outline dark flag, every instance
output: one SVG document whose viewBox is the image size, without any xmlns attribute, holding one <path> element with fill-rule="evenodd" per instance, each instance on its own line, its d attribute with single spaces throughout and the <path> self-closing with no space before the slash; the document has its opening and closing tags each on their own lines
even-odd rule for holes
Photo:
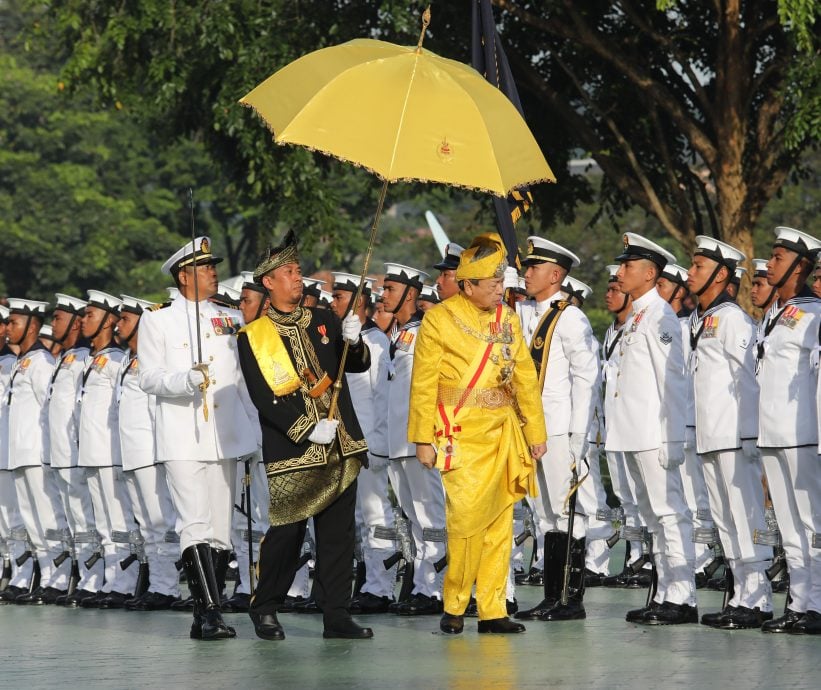
<svg viewBox="0 0 821 690">
<path fill-rule="evenodd" d="M 507 96 L 522 116 L 524 116 L 520 99 L 497 31 L 490 0 L 473 0 L 472 15 L 472 66 L 490 82 Z M 494 197 L 494 201 L 499 231 L 508 252 L 508 260 L 511 266 L 519 266 L 518 249 L 514 225 L 529 208 L 532 203 L 532 197 L 528 187 L 515 191 L 505 199 Z"/>
</svg>

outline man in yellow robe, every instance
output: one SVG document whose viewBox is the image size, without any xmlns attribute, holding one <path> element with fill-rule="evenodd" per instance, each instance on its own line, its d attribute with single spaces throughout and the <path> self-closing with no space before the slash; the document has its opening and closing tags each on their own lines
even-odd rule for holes
<svg viewBox="0 0 821 690">
<path fill-rule="evenodd" d="M 535 464 L 546 450 L 546 432 L 536 372 L 514 311 L 501 303 L 506 254 L 500 237 L 494 233 L 478 236 L 462 255 L 456 273 L 460 292 L 427 311 L 418 335 L 412 378 L 408 439 L 416 445 L 417 458 L 426 467 L 440 470 L 446 494 L 447 555 L 448 563 L 444 583 L 444 613 L 439 627 L 445 633 L 457 634 L 463 631 L 463 617 L 475 582 L 480 633 L 522 633 L 525 627 L 506 618 L 506 586 L 512 538 L 513 505 L 528 493 L 535 494 Z"/>
</svg>

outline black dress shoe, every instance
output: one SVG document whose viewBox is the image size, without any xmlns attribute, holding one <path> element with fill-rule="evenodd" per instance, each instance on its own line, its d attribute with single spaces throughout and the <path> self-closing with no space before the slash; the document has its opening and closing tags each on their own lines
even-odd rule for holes
<svg viewBox="0 0 821 690">
<path fill-rule="evenodd" d="M 181 598 L 173 603 L 171 607 L 171 610 L 182 612 L 189 612 L 193 611 L 194 607 L 194 602 L 193 597 L 189 596 L 185 598 Z"/>
<path fill-rule="evenodd" d="M 344 618 L 331 624 L 326 624 L 323 633 L 323 638 L 328 639 L 368 639 L 373 637 L 373 632 L 371 628 L 359 626 L 352 618 Z"/>
<path fill-rule="evenodd" d="M 10 585 L 0 593 L 0 605 L 14 604 L 17 597 L 26 593 L 28 591 L 23 588 L 11 585 Z"/>
<path fill-rule="evenodd" d="M 526 632 L 526 628 L 523 624 L 512 621 L 506 617 L 503 618 L 478 621 L 478 633 L 510 634 Z"/>
<path fill-rule="evenodd" d="M 533 586 L 544 586 L 544 575 L 543 570 L 536 568 L 531 568 L 531 569 L 527 576 L 526 584 Z"/>
<path fill-rule="evenodd" d="M 22 605 L 33 605 L 37 606 L 41 605 L 54 604 L 57 598 L 65 593 L 65 591 L 50 587 L 39 587 L 29 593 L 25 593 L 19 596 L 15 599 L 15 603 Z"/>
<path fill-rule="evenodd" d="M 647 625 L 672 625 L 694 623 L 698 623 L 698 614 L 697 607 L 684 604 L 677 604 L 665 601 L 657 608 L 647 612 L 641 620 L 637 622 Z"/>
<path fill-rule="evenodd" d="M 478 617 L 478 607 L 476 599 L 473 597 L 471 597 L 463 615 L 466 617 L 471 617 L 475 618 Z"/>
<path fill-rule="evenodd" d="M 651 600 L 651 603 L 647 606 L 631 610 L 626 614 L 625 619 L 628 622 L 632 622 L 637 623 L 642 621 L 647 613 L 661 606 L 661 604 Z"/>
<path fill-rule="evenodd" d="M 518 603 L 516 597 L 512 600 L 508 599 L 506 601 L 506 611 L 509 616 L 515 615 L 519 609 Z"/>
<path fill-rule="evenodd" d="M 362 615 L 366 615 L 384 613 L 388 612 L 393 601 L 392 597 L 382 596 L 378 596 L 368 592 L 358 594 L 352 601 L 350 608 L 350 612 Z"/>
<path fill-rule="evenodd" d="M 439 627 L 442 632 L 448 634 L 460 634 L 463 632 L 464 624 L 464 617 L 462 616 L 444 613 L 440 621 Z"/>
<path fill-rule="evenodd" d="M 313 598 L 307 598 L 299 602 L 295 602 L 293 608 L 293 612 L 307 614 L 318 614 L 323 612 L 318 606 L 316 602 Z"/>
<path fill-rule="evenodd" d="M 294 612 L 294 606 L 306 600 L 301 596 L 294 597 L 292 596 L 286 596 L 284 600 L 277 608 L 277 613 L 290 613 Z"/>
<path fill-rule="evenodd" d="M 602 586 L 605 575 L 586 568 L 584 576 L 585 580 L 585 588 L 593 587 L 597 587 Z"/>
<path fill-rule="evenodd" d="M 720 622 L 722 617 L 736 610 L 737 607 L 729 605 L 722 610 L 717 612 L 706 613 L 701 616 L 701 624 L 711 627 L 718 628 L 720 627 Z"/>
<path fill-rule="evenodd" d="M 144 611 L 170 610 L 172 606 L 179 598 L 172 595 L 165 595 L 154 592 L 148 592 L 141 597 L 131 606 L 129 601 L 126 606 L 132 610 Z"/>
<path fill-rule="evenodd" d="M 543 615 L 557 604 L 557 600 L 553 599 L 544 599 L 533 608 L 517 612 L 514 616 L 517 620 L 540 620 L 542 615 Z"/>
<path fill-rule="evenodd" d="M 695 573 L 694 580 L 696 589 L 702 589 L 708 586 L 709 577 L 702 571 L 698 571 Z"/>
<path fill-rule="evenodd" d="M 222 602 L 221 607 L 223 613 L 245 613 L 249 611 L 250 601 L 250 594 L 244 593 L 234 593 L 231 597 Z"/>
<path fill-rule="evenodd" d="M 437 615 L 443 612 L 443 603 L 438 599 L 420 594 L 414 594 L 408 601 L 401 604 L 397 607 L 397 614 L 404 616 L 431 615 Z"/>
<path fill-rule="evenodd" d="M 539 621 L 557 621 L 578 620 L 586 618 L 586 612 L 581 601 L 568 600 L 567 604 L 558 603 L 539 617 Z"/>
<path fill-rule="evenodd" d="M 523 570 L 514 570 L 514 583 L 518 585 L 527 584 L 528 573 Z"/>
<path fill-rule="evenodd" d="M 763 612 L 758 608 L 743 607 L 735 607 L 720 618 L 718 627 L 725 630 L 742 629 L 757 629 L 761 627 L 764 621 L 771 620 L 773 616 L 772 612 Z"/>
<path fill-rule="evenodd" d="M 258 614 L 253 612 L 249 614 L 254 626 L 256 635 L 261 639 L 270 640 L 281 640 L 285 639 L 284 631 L 275 614 Z"/>
<path fill-rule="evenodd" d="M 802 618 L 795 623 L 789 631 L 792 634 L 801 634 L 816 635 L 821 634 L 821 613 L 815 611 L 809 610 Z"/>
<path fill-rule="evenodd" d="M 616 575 L 610 575 L 602 578 L 602 586 L 607 587 L 621 588 L 626 587 L 629 574 L 625 572 L 623 572 Z"/>
<path fill-rule="evenodd" d="M 761 627 L 762 632 L 777 633 L 783 633 L 790 632 L 793 627 L 800 619 L 804 617 L 804 613 L 788 609 L 783 616 L 764 622 Z"/>
<path fill-rule="evenodd" d="M 643 589 L 650 586 L 652 577 L 649 570 L 642 570 L 637 574 L 632 575 L 627 578 L 625 586 L 631 589 Z"/>
<path fill-rule="evenodd" d="M 98 608 L 103 609 L 124 609 L 126 601 L 132 598 L 132 595 L 113 591 L 101 599 L 98 604 Z"/>
<path fill-rule="evenodd" d="M 717 591 L 726 591 L 727 583 L 727 579 L 725 576 L 709 578 L 705 586 L 709 589 Z"/>
<path fill-rule="evenodd" d="M 94 598 L 97 596 L 97 592 L 95 592 L 79 589 L 65 598 L 63 605 L 67 608 L 79 608 L 84 600 Z"/>
<path fill-rule="evenodd" d="M 93 596 L 89 597 L 83 598 L 79 605 L 83 608 L 98 608 L 100 601 L 105 598 L 109 594 L 107 592 L 97 591 Z"/>
</svg>

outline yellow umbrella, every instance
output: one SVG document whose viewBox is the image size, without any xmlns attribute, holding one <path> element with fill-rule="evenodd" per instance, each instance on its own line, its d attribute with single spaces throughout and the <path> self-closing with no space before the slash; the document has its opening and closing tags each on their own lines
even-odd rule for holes
<svg viewBox="0 0 821 690">
<path fill-rule="evenodd" d="M 282 68 L 241 99 L 240 103 L 255 110 L 267 124 L 277 143 L 303 146 L 366 168 L 383 180 L 357 295 L 352 304 L 360 298 L 388 185 L 397 181 L 430 181 L 487 192 L 504 198 L 514 189 L 556 179 L 522 116 L 503 93 L 491 85 L 473 68 L 422 49 L 422 41 L 431 16 L 428 8 L 423 15 L 423 29 L 416 47 L 407 47 L 365 38 L 312 52 Z M 347 349 L 345 345 L 329 418 L 334 415 Z"/>
</svg>

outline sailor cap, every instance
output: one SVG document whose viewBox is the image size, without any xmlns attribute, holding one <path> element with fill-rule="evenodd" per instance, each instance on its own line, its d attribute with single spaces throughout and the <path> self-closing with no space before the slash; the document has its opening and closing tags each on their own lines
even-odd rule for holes
<svg viewBox="0 0 821 690">
<path fill-rule="evenodd" d="M 662 277 L 683 287 L 687 288 L 687 281 L 688 271 L 683 267 L 674 263 L 670 263 L 665 266 L 661 273 L 661 277 Z"/>
<path fill-rule="evenodd" d="M 330 307 L 332 303 L 332 293 L 324 290 L 319 290 L 319 296 L 318 300 L 319 304 L 325 305 L 326 307 Z"/>
<path fill-rule="evenodd" d="M 183 268 L 193 264 L 196 258 L 197 265 L 214 265 L 220 263 L 223 259 L 212 254 L 210 238 L 206 236 L 201 236 L 189 241 L 174 253 L 162 266 L 161 270 L 164 275 L 173 275 Z M 192 243 L 194 250 L 192 253 Z"/>
<path fill-rule="evenodd" d="M 666 264 L 671 263 L 675 263 L 676 259 L 674 255 L 659 245 L 644 237 L 635 233 L 630 232 L 623 234 L 623 252 L 614 259 L 621 263 L 638 259 L 645 259 L 651 261 L 663 270 Z"/>
<path fill-rule="evenodd" d="M 754 258 L 752 261 L 753 267 L 753 277 L 766 278 L 767 276 L 767 259 Z"/>
<path fill-rule="evenodd" d="M 51 325 L 45 324 L 41 326 L 39 332 L 38 337 L 47 339 L 52 341 L 56 341 L 53 335 L 53 330 Z"/>
<path fill-rule="evenodd" d="M 815 260 L 816 256 L 821 248 L 821 241 L 810 235 L 794 228 L 780 226 L 775 228 L 776 239 L 773 244 L 774 247 L 782 247 L 805 257 Z"/>
<path fill-rule="evenodd" d="M 120 312 L 129 312 L 137 315 L 141 315 L 145 311 L 155 306 L 153 302 L 146 300 L 123 294 L 121 294 L 120 297 L 122 301 L 120 308 Z"/>
<path fill-rule="evenodd" d="M 566 292 L 570 296 L 575 297 L 583 303 L 592 293 L 592 288 L 583 282 L 571 276 L 567 276 L 562 286 L 562 290 Z"/>
<path fill-rule="evenodd" d="M 213 302 L 230 308 L 235 308 L 238 306 L 240 297 L 240 290 L 234 288 L 230 285 L 222 282 L 219 282 L 217 292 L 209 299 Z"/>
<path fill-rule="evenodd" d="M 696 243 L 696 247 L 694 255 L 707 257 L 725 266 L 732 271 L 738 263 L 745 260 L 745 255 L 734 247 L 726 243 L 711 237 L 700 235 L 695 237 Z"/>
<path fill-rule="evenodd" d="M 10 314 L 32 315 L 44 317 L 49 304 L 48 302 L 24 299 L 20 298 L 8 298 L 8 308 Z"/>
<path fill-rule="evenodd" d="M 344 272 L 332 272 L 332 290 L 340 290 L 352 292 L 356 292 L 359 288 L 361 280 L 361 275 L 357 275 Z M 363 294 L 369 295 L 375 281 L 374 278 L 366 277 L 363 288 Z"/>
<path fill-rule="evenodd" d="M 737 266 L 734 271 L 732 276 L 730 278 L 729 282 L 734 284 L 739 285 L 744 276 L 747 272 L 746 268 L 742 266 Z"/>
<path fill-rule="evenodd" d="M 424 281 L 429 278 L 429 274 L 414 268 L 395 263 L 384 263 L 386 274 L 383 281 L 389 281 L 401 283 L 414 287 L 421 291 Z"/>
<path fill-rule="evenodd" d="M 556 243 L 537 236 L 528 236 L 527 254 L 525 258 L 521 265 L 528 266 L 547 262 L 556 264 L 568 271 L 580 264 L 580 260 L 575 254 Z"/>
<path fill-rule="evenodd" d="M 255 291 L 267 296 L 269 291 L 260 283 L 254 281 L 254 276 L 253 271 L 243 271 L 241 274 L 242 283 L 241 284 L 241 289 L 246 289 Z"/>
<path fill-rule="evenodd" d="M 449 242 L 445 248 L 445 254 L 442 260 L 432 267 L 440 271 L 447 270 L 454 270 L 458 267 L 460 258 L 464 250 L 462 246 L 452 242 Z"/>
<path fill-rule="evenodd" d="M 324 280 L 315 279 L 304 277 L 302 278 L 303 288 L 303 294 L 310 295 L 319 298 L 322 286 L 324 286 L 325 282 Z"/>
<path fill-rule="evenodd" d="M 55 311 L 59 310 L 80 316 L 84 315 L 85 309 L 87 302 L 84 300 L 68 295 L 61 293 L 55 293 L 56 300 Z"/>
<path fill-rule="evenodd" d="M 88 301 L 87 305 L 107 311 L 116 315 L 122 303 L 120 299 L 114 296 L 104 292 L 96 290 L 88 290 Z"/>
<path fill-rule="evenodd" d="M 418 298 L 420 300 L 436 304 L 441 301 L 438 294 L 437 289 L 433 286 L 427 285 L 423 285 L 421 292 Z"/>
<path fill-rule="evenodd" d="M 6 323 L 8 319 L 10 313 L 8 307 L 0 305 L 0 323 Z"/>
<path fill-rule="evenodd" d="M 617 273 L 620 267 L 620 264 L 613 264 L 611 265 L 607 265 L 606 269 L 608 273 L 608 283 L 617 282 Z"/>
</svg>

